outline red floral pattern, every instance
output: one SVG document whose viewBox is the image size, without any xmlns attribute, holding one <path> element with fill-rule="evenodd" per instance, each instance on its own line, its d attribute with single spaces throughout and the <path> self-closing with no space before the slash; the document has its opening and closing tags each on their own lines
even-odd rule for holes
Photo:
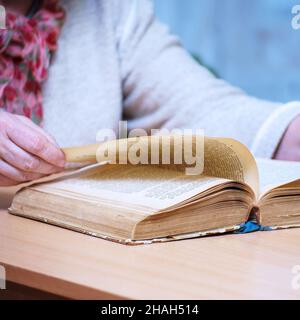
<svg viewBox="0 0 300 320">
<path fill-rule="evenodd" d="M 45 0 L 42 8 L 31 18 L 30 18 L 10 12 L 7 13 L 7 29 L 0 31 L 0 108 L 8 112 L 25 116 L 31 119 L 36 123 L 41 125 L 43 118 L 42 84 L 47 79 L 51 56 L 57 48 L 57 42 L 64 19 L 65 13 L 62 7 L 58 5 L 58 0 Z"/>
</svg>

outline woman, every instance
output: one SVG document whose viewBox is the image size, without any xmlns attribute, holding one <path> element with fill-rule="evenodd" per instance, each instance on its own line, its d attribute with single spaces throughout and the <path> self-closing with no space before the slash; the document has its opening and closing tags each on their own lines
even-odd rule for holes
<svg viewBox="0 0 300 320">
<path fill-rule="evenodd" d="M 300 117 L 300 103 L 295 102 L 285 105 L 275 104 L 253 98 L 215 78 L 205 69 L 196 64 L 164 26 L 154 19 L 151 3 L 147 0 L 69 0 L 59 1 L 12 0 L 0 2 L 7 10 L 7 30 L 0 30 L 0 128 L 0 186 L 7 186 L 34 179 L 61 170 L 64 166 L 64 156 L 57 145 L 78 145 L 93 142 L 99 129 L 108 128 L 117 130 L 118 122 L 121 118 L 128 120 L 129 129 L 136 128 L 152 129 L 159 128 L 204 128 L 207 135 L 233 137 L 246 144 L 256 156 L 292 160 L 300 160 Z M 49 134 L 55 137 L 57 144 Z"/>
</svg>

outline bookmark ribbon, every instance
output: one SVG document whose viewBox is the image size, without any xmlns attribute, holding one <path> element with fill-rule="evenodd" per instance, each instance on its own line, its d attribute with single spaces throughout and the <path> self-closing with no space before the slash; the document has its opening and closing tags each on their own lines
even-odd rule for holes
<svg viewBox="0 0 300 320">
<path fill-rule="evenodd" d="M 234 232 L 234 233 L 239 234 L 244 234 L 259 231 L 271 231 L 272 229 L 272 228 L 264 226 L 259 225 L 257 222 L 252 221 L 248 221 L 248 222 L 241 224 L 240 229 Z"/>
</svg>

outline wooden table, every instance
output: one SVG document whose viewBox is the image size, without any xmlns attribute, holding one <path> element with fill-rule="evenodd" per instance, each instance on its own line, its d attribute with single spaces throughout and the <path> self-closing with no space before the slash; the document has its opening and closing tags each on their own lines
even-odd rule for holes
<svg viewBox="0 0 300 320">
<path fill-rule="evenodd" d="M 128 247 L 45 224 L 13 216 L 4 211 L 0 211 L 0 264 L 5 266 L 8 280 L 14 283 L 53 294 L 70 298 L 91 298 L 180 299 L 267 298 L 283 298 L 300 299 L 300 291 L 292 289 L 292 269 L 294 265 L 300 265 L 300 229 L 294 229 L 270 232 L 261 232 L 245 235 L 229 235 L 144 246 Z"/>
</svg>

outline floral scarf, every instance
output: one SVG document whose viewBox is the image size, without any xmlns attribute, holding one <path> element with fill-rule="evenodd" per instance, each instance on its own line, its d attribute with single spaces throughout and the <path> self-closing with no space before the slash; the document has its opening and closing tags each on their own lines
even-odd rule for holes
<svg viewBox="0 0 300 320">
<path fill-rule="evenodd" d="M 47 79 L 51 56 L 57 48 L 57 42 L 63 22 L 65 14 L 63 8 L 58 4 L 58 0 L 44 0 L 40 10 L 31 18 L 25 17 L 24 15 L 8 12 L 6 18 L 7 29 L 0 31 L 0 109 L 16 114 L 23 115 L 31 119 L 37 124 L 42 125 L 43 113 L 42 85 Z"/>
</svg>

